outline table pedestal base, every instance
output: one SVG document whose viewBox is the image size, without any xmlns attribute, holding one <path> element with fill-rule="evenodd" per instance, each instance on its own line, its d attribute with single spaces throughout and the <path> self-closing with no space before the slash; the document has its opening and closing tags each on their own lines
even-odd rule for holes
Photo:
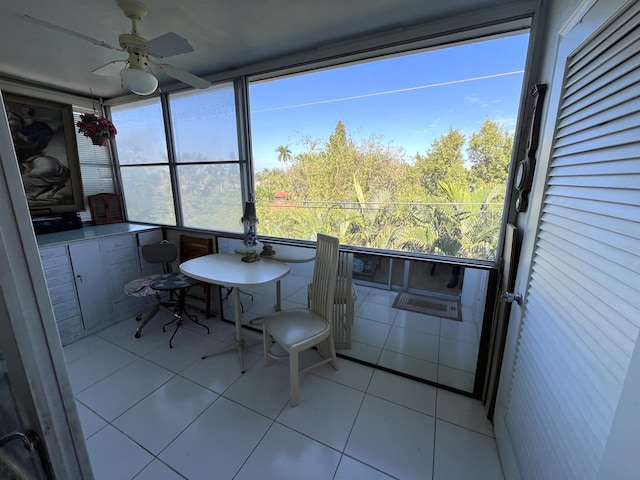
<svg viewBox="0 0 640 480">
<path fill-rule="evenodd" d="M 240 292 L 239 288 L 235 287 L 233 288 L 234 298 L 234 307 L 235 311 L 234 313 L 236 332 L 236 339 L 233 343 L 210 352 L 204 354 L 201 358 L 204 359 L 210 356 L 238 349 L 240 359 L 241 373 L 245 373 L 243 350 L 247 347 L 252 345 L 261 344 L 263 340 L 257 340 L 247 341 L 242 338 L 242 325 L 241 320 L 242 316 L 240 298 Z"/>
</svg>

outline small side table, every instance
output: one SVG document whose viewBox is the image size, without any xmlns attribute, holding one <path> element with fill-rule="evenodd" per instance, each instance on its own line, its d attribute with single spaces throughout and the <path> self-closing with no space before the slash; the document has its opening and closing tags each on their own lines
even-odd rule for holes
<svg viewBox="0 0 640 480">
<path fill-rule="evenodd" d="M 187 276 L 181 273 L 174 272 L 161 275 L 152 281 L 148 286 L 155 290 L 162 291 L 177 292 L 178 296 L 177 313 L 174 309 L 174 319 L 162 326 L 165 333 L 165 328 L 172 323 L 176 322 L 176 327 L 170 339 L 169 344 L 170 348 L 173 348 L 172 341 L 183 321 L 183 315 L 185 315 L 195 323 L 205 328 L 208 335 L 210 331 L 206 325 L 199 323 L 196 316 L 189 315 L 185 309 L 185 305 L 186 291 L 192 286 L 200 282 L 198 280 Z"/>
</svg>

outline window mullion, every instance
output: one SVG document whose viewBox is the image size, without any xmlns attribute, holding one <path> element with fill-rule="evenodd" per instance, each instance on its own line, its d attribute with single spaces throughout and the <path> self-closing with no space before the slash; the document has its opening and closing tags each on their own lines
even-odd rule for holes
<svg viewBox="0 0 640 480">
<path fill-rule="evenodd" d="M 161 94 L 161 101 L 167 148 L 167 153 L 172 191 L 175 217 L 177 226 L 184 226 L 180 191 L 178 181 L 176 156 L 171 114 L 170 105 L 167 94 Z"/>
</svg>

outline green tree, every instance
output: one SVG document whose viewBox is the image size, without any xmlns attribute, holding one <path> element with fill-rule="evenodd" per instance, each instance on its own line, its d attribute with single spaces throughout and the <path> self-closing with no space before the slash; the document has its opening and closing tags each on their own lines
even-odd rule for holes
<svg viewBox="0 0 640 480">
<path fill-rule="evenodd" d="M 502 209 L 502 204 L 499 200 L 504 190 L 500 187 L 485 186 L 472 191 L 457 185 L 451 185 L 440 181 L 440 187 L 447 201 L 446 204 L 437 206 L 430 212 L 432 229 L 436 232 L 436 238 L 433 244 L 433 253 L 451 256 L 461 256 L 471 258 L 495 259 Z"/>
<path fill-rule="evenodd" d="M 469 140 L 468 157 L 471 165 L 470 179 L 475 188 L 484 185 L 505 185 L 508 178 L 513 142 L 513 135 L 508 132 L 498 123 L 485 118 L 478 133 L 474 133 Z"/>
<path fill-rule="evenodd" d="M 291 151 L 288 146 L 285 146 L 281 145 L 276 148 L 276 152 L 278 153 L 278 161 L 283 163 L 285 167 L 285 170 L 289 169 L 288 168 L 288 162 L 292 161 L 293 156 Z"/>
<path fill-rule="evenodd" d="M 288 191 L 288 181 L 286 173 L 280 169 L 275 168 L 273 169 L 266 169 L 260 172 L 256 172 L 255 177 L 255 198 L 256 202 L 269 202 L 274 200 L 275 193 L 279 191 Z"/>
<path fill-rule="evenodd" d="M 463 150 L 466 139 L 464 135 L 458 130 L 450 128 L 448 133 L 437 138 L 424 156 L 417 154 L 415 164 L 412 168 L 413 172 L 409 172 L 412 180 L 416 182 L 421 188 L 423 195 L 437 196 L 442 193 L 438 182 L 445 182 L 451 185 L 468 185 L 468 176 L 464 161 Z"/>
<path fill-rule="evenodd" d="M 356 200 L 353 188 L 353 176 L 355 175 L 365 193 L 382 190 L 397 191 L 405 168 L 402 151 L 383 145 L 380 138 L 372 137 L 357 144 L 351 139 L 343 122 L 338 120 L 335 130 L 325 143 L 317 142 L 306 139 L 307 151 L 297 155 L 288 173 L 290 191 L 296 200 L 339 202 L 348 202 Z"/>
</svg>

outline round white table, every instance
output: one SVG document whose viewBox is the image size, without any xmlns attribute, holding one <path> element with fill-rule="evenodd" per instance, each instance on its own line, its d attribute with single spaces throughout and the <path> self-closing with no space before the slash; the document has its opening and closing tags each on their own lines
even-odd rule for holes
<svg viewBox="0 0 640 480">
<path fill-rule="evenodd" d="M 304 263 L 312 261 L 315 259 L 316 252 L 315 248 L 300 247 L 287 245 L 276 245 L 270 244 L 273 248 L 274 254 L 268 256 L 260 254 L 260 259 L 266 259 L 275 260 L 286 263 Z M 276 302 L 275 311 L 281 311 L 281 283 L 279 279 L 276 283 Z M 244 245 L 242 246 L 236 247 L 234 251 L 238 254 L 244 254 L 248 251 Z M 265 246 L 266 244 L 262 244 L 261 248 Z"/>
<path fill-rule="evenodd" d="M 242 314 L 240 300 L 240 287 L 257 287 L 266 285 L 274 282 L 278 282 L 291 271 L 287 264 L 277 260 L 267 259 L 251 263 L 243 262 L 240 255 L 220 253 L 198 257 L 180 264 L 179 269 L 183 274 L 204 282 L 233 288 L 234 296 L 234 317 L 236 329 L 236 339 L 234 343 L 220 349 L 205 354 L 202 358 L 236 349 L 239 353 L 242 374 L 244 371 L 243 348 L 250 344 L 242 338 Z"/>
</svg>

